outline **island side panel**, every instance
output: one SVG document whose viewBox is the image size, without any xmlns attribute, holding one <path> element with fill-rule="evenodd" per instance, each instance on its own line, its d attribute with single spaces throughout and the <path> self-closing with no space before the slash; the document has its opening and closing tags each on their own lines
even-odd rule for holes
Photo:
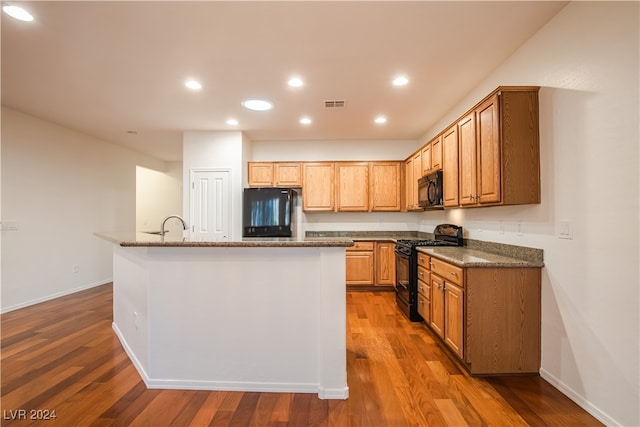
<svg viewBox="0 0 640 427">
<path fill-rule="evenodd" d="M 349 391 L 347 383 L 346 354 L 346 258 L 345 248 L 323 248 L 320 252 L 320 272 L 321 276 L 319 305 L 320 319 L 319 329 L 320 345 L 320 373 L 320 384 L 319 397 L 326 399 L 348 399 Z"/>
<path fill-rule="evenodd" d="M 183 388 L 218 390 L 314 392 L 325 398 L 346 398 L 346 336 L 345 261 L 344 248 L 236 248 L 214 247 L 202 248 L 134 248 L 146 251 L 142 258 L 136 259 L 147 273 L 148 335 L 149 355 L 145 382 L 152 388 Z M 126 312 L 139 309 L 126 304 L 122 321 L 131 321 Z M 143 277 L 135 272 L 136 278 L 126 279 L 135 282 Z M 127 330 L 136 330 L 130 324 Z"/>
<path fill-rule="evenodd" d="M 146 248 L 123 248 L 119 246 L 114 246 L 113 261 L 113 329 L 123 345 L 127 353 L 146 383 L 148 379 L 147 373 L 148 367 L 148 342 L 149 336 L 148 323 L 148 302 L 149 272 L 146 257 Z"/>
</svg>

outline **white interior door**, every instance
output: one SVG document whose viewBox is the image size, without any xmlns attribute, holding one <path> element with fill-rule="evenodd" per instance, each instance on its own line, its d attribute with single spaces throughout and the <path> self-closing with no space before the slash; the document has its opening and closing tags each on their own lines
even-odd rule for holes
<svg viewBox="0 0 640 427">
<path fill-rule="evenodd" d="M 231 227 L 230 221 L 231 217 L 231 203 L 230 170 L 191 170 L 191 178 L 191 239 L 198 241 L 226 241 L 230 239 Z"/>
</svg>

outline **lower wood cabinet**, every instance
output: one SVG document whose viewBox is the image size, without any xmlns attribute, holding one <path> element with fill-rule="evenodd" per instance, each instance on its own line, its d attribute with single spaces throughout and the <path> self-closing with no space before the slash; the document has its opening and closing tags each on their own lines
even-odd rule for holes
<svg viewBox="0 0 640 427">
<path fill-rule="evenodd" d="M 376 242 L 375 247 L 376 247 L 375 260 L 376 279 L 375 284 L 378 285 L 395 285 L 395 244 L 392 242 Z"/>
<path fill-rule="evenodd" d="M 417 272 L 418 272 L 417 283 L 418 291 L 417 310 L 427 324 L 429 324 L 431 320 L 431 286 L 430 257 L 422 253 L 418 253 L 417 259 L 418 263 Z"/>
<path fill-rule="evenodd" d="M 427 324 L 460 359 L 472 374 L 488 375 L 528 373 L 538 373 L 540 368 L 541 298 L 541 268 L 461 268 L 431 256 L 430 287 L 430 299 L 422 297 L 424 302 L 430 304 L 429 309 L 423 309 L 428 316 L 423 315 Z M 419 302 L 421 293 L 420 278 L 418 282 Z"/>
<path fill-rule="evenodd" d="M 374 270 L 375 264 L 375 254 L 374 250 L 375 242 L 355 242 L 353 246 L 346 249 L 346 281 L 347 285 L 373 285 L 375 278 Z"/>
<path fill-rule="evenodd" d="M 359 285 L 370 286 L 374 285 L 389 286 L 395 284 L 395 246 L 393 242 L 355 241 L 354 246 L 346 248 L 346 285 Z"/>
</svg>

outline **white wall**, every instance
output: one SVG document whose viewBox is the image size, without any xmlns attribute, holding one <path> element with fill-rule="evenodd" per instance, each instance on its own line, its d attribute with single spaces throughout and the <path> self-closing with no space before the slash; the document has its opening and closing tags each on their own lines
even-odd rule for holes
<svg viewBox="0 0 640 427">
<path fill-rule="evenodd" d="M 231 240 L 242 240 L 242 191 L 246 183 L 246 165 L 247 159 L 244 157 L 248 151 L 245 146 L 251 142 L 239 131 L 188 131 L 183 133 L 183 210 L 185 221 L 190 222 L 190 171 L 198 168 L 221 169 L 229 169 L 231 173 Z"/>
<path fill-rule="evenodd" d="M 19 229 L 15 231 L 2 231 L 2 268 L 1 311 L 7 311 L 110 281 L 112 274 L 112 246 L 92 234 L 97 231 L 111 231 L 132 230 L 135 226 L 135 183 L 136 165 L 158 168 L 163 168 L 162 162 L 123 148 L 2 106 L 2 221 L 15 220 Z M 73 272 L 74 264 L 78 266 L 77 274 Z"/>
<path fill-rule="evenodd" d="M 159 231 L 164 218 L 173 214 L 182 215 L 182 162 L 168 162 L 164 170 L 156 170 L 138 166 L 136 170 L 136 231 Z M 168 220 L 164 229 L 173 235 L 182 236 L 182 226 L 178 220 Z"/>
<path fill-rule="evenodd" d="M 608 425 L 640 426 L 639 290 L 639 138 L 639 2 L 572 2 L 424 136 L 424 141 L 435 135 L 498 85 L 540 85 L 540 108 L 542 199 L 541 205 L 457 210 L 422 214 L 421 228 L 429 232 L 435 224 L 445 221 L 463 224 L 470 238 L 502 242 L 544 249 L 545 265 L 543 276 L 542 375 Z M 557 238 L 559 221 L 569 221 L 573 224 L 574 240 Z M 517 221 L 522 221 L 523 237 L 515 233 Z M 505 232 L 498 231 L 501 221 Z"/>
</svg>

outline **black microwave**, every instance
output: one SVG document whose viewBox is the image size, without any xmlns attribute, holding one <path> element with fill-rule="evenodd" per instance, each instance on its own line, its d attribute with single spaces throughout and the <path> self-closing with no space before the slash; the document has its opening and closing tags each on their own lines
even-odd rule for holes
<svg viewBox="0 0 640 427">
<path fill-rule="evenodd" d="M 442 169 L 421 177 L 418 181 L 418 202 L 421 207 L 425 209 L 443 209 L 443 178 Z"/>
</svg>

